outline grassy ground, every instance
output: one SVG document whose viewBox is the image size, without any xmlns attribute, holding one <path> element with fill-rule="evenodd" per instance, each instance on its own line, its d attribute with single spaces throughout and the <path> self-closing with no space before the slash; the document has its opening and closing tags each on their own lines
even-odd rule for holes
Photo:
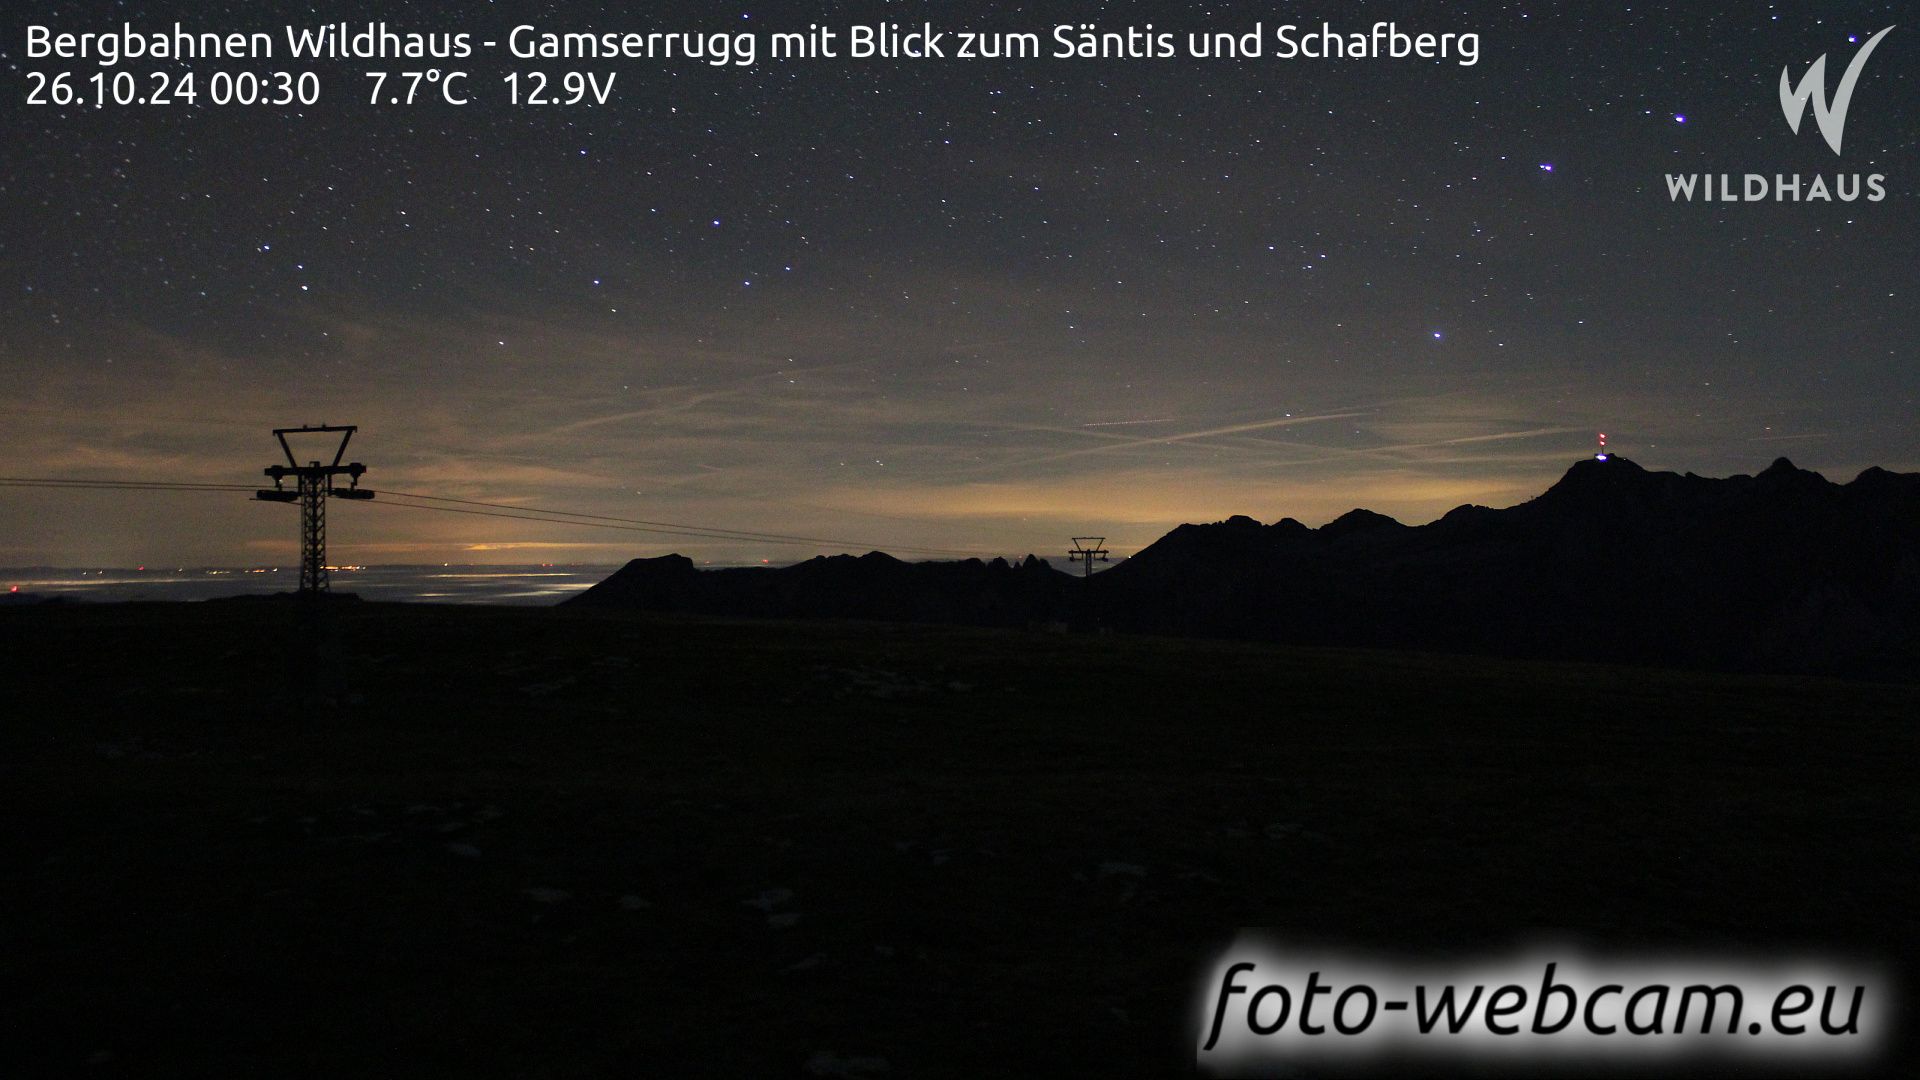
<svg viewBox="0 0 1920 1080">
<path fill-rule="evenodd" d="M 1239 926 L 1272 926 L 1283 940 L 1433 958 L 1448 950 L 1501 951 L 1538 930 L 1576 937 L 1594 951 L 1810 948 L 1906 964 L 1920 944 L 1913 911 L 1916 688 L 1205 643 L 876 626 L 742 623 L 540 610 L 233 603 L 0 610 L 8 708 L 0 733 L 7 953 L 2 1060 L 11 1072 L 142 1074 L 834 1075 L 1163 1074 L 1191 1068 L 1199 981 Z"/>
</svg>

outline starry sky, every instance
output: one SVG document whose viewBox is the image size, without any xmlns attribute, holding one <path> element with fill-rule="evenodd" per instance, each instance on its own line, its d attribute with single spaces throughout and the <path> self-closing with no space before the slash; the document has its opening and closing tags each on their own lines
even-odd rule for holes
<svg viewBox="0 0 1920 1080">
<path fill-rule="evenodd" d="M 1315 525 L 1359 505 L 1419 523 L 1466 502 L 1508 506 L 1546 488 L 1605 431 L 1613 448 L 1646 466 L 1717 475 L 1757 471 L 1778 455 L 1844 480 L 1868 465 L 1920 470 L 1916 185 L 1920 178 L 1920 23 L 1889 34 L 1861 75 L 1838 158 L 1807 121 L 1796 137 L 1782 115 L 1776 83 L 1827 52 L 1830 86 L 1868 35 L 1912 13 L 1906 5 L 1335 4 L 1033 3 L 1014 4 L 128 3 L 10 5 L 0 46 L 8 90 L 0 107 L 0 413 L 9 475 L 253 484 L 277 455 L 270 427 L 353 422 L 371 487 L 889 547 L 1045 555 L 1088 533 L 1125 555 L 1182 521 L 1293 516 Z M 1479 33 L 1479 60 L 812 60 L 723 67 L 685 60 L 517 60 L 501 51 L 465 60 L 472 105 L 369 106 L 362 71 L 422 66 L 408 61 L 127 62 L 125 70 L 315 70 L 325 86 L 316 106 L 26 106 L 27 71 L 99 71 L 87 61 L 29 60 L 24 27 L 260 30 L 338 20 L 491 38 L 522 22 L 553 30 L 769 31 L 930 18 L 947 29 L 1049 31 L 1058 22 L 1242 32 L 1256 22 Z M 248 564 L 292 557 L 293 512 L 230 495 L 0 490 L 0 565 Z M 335 562 L 606 562 L 676 550 L 713 561 L 785 561 L 840 547 L 645 535 L 397 509 L 374 502 L 335 506 Z M 1665 174 L 1885 174 L 1883 203 L 1672 203 Z M 575 70 L 618 73 L 607 106 L 507 106 L 504 73 Z"/>
</svg>

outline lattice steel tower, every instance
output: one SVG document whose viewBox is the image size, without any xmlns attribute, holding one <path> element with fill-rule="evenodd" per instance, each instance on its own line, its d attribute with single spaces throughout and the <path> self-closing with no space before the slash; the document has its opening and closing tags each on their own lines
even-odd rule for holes
<svg viewBox="0 0 1920 1080">
<path fill-rule="evenodd" d="M 298 592 L 302 595 L 316 595 L 329 590 L 329 575 L 326 554 L 326 501 L 331 497 L 365 500 L 375 497 L 371 490 L 359 490 L 356 484 L 367 468 L 360 462 L 341 463 L 347 446 L 357 426 L 326 426 L 277 429 L 273 431 L 285 454 L 289 464 L 268 466 L 263 473 L 275 481 L 275 489 L 256 490 L 256 500 L 301 504 L 301 560 Z M 301 466 L 288 441 L 287 435 L 340 433 L 341 438 L 331 464 L 322 464 L 318 459 Z M 281 485 L 289 476 L 296 480 L 297 490 L 288 492 Z M 336 487 L 334 481 L 336 476 L 347 476 L 347 487 Z"/>
</svg>

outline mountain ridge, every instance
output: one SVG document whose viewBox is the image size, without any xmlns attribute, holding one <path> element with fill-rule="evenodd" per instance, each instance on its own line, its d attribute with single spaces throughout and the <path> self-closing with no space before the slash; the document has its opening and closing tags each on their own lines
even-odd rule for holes
<svg viewBox="0 0 1920 1080">
<path fill-rule="evenodd" d="M 1311 645 L 1380 647 L 1785 671 L 1913 675 L 1920 663 L 1920 475 L 1872 467 L 1842 484 L 1780 458 L 1758 473 L 1718 478 L 1645 469 L 1626 458 L 1580 460 L 1542 494 L 1505 509 L 1463 505 L 1419 526 L 1359 508 L 1314 529 L 1286 516 L 1269 525 L 1240 514 L 1212 523 L 1180 525 L 1111 569 L 1084 580 L 1052 569 L 1043 559 L 907 563 L 883 555 L 823 556 L 784 568 L 702 571 L 680 556 L 634 561 L 568 604 L 782 618 L 859 618 L 1006 626 L 1069 625 L 1140 633 L 1247 638 Z"/>
</svg>

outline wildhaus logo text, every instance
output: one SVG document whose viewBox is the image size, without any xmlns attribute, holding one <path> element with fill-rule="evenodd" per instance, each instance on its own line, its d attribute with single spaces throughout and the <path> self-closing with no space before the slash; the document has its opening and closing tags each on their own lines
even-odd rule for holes
<svg viewBox="0 0 1920 1080">
<path fill-rule="evenodd" d="M 1885 174 L 1837 173 L 1831 176 L 1748 172 L 1743 174 L 1717 173 L 1666 174 L 1670 201 L 1731 202 L 1854 202 L 1864 197 L 1868 203 L 1886 199 Z M 1826 53 L 1815 59 L 1795 84 L 1790 65 L 1782 68 L 1777 91 L 1781 109 L 1790 130 L 1797 136 L 1810 105 L 1819 132 L 1836 157 L 1841 155 L 1847 120 L 1855 90 L 1872 52 L 1895 27 L 1890 25 L 1871 36 L 1853 56 L 1829 99 L 1826 89 Z"/>
</svg>

